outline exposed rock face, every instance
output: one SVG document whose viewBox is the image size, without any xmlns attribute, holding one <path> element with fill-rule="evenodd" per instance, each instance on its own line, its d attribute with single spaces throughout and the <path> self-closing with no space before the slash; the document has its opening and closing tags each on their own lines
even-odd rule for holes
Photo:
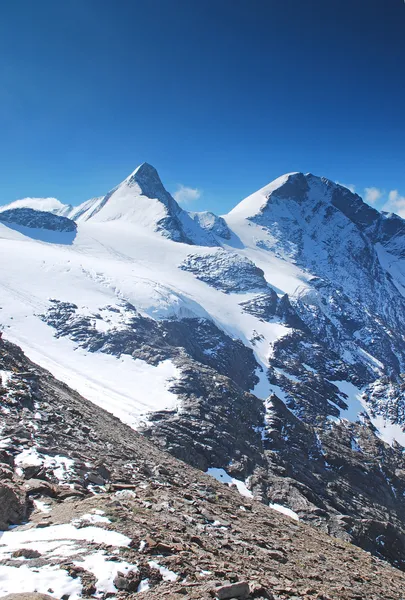
<svg viewBox="0 0 405 600">
<path fill-rule="evenodd" d="M 3 482 L 0 483 L 0 530 L 7 529 L 9 525 L 20 523 L 23 521 L 26 515 L 26 508 L 25 495 L 19 487 L 10 482 Z"/>
<path fill-rule="evenodd" d="M 182 270 L 189 271 L 195 275 L 198 279 L 226 293 L 233 292 L 241 292 L 251 290 L 264 290 L 268 288 L 263 271 L 257 267 L 252 261 L 237 254 L 227 252 L 223 250 L 218 250 L 211 254 L 190 254 L 180 267 Z"/>
<path fill-rule="evenodd" d="M 37 210 L 30 208 L 15 208 L 13 209 L 5 210 L 0 212 L 0 222 L 13 224 L 23 226 L 30 228 L 43 229 L 54 231 L 69 232 L 76 232 L 77 226 L 75 222 L 66 217 L 47 212 Z"/>
<path fill-rule="evenodd" d="M 231 237 L 231 232 L 228 227 L 223 217 L 218 216 L 213 213 L 209 212 L 197 212 L 188 214 L 197 222 L 201 228 L 225 240 L 229 240 Z"/>
<path fill-rule="evenodd" d="M 57 336 L 67 336 L 83 347 L 93 352 L 98 351 L 118 356 L 128 354 L 146 361 L 154 365 L 167 358 L 174 358 L 180 366 L 189 357 L 214 369 L 220 374 L 228 376 L 244 389 L 251 389 L 258 381 L 255 371 L 258 366 L 252 351 L 242 344 L 240 340 L 232 339 L 207 319 L 192 318 L 180 320 L 157 321 L 143 316 L 129 303 L 124 304 L 125 323 L 121 327 L 99 332 L 94 326 L 94 315 L 86 315 L 73 304 L 55 300 L 51 301 L 49 311 L 41 317 L 50 325 L 55 328 Z"/>
</svg>

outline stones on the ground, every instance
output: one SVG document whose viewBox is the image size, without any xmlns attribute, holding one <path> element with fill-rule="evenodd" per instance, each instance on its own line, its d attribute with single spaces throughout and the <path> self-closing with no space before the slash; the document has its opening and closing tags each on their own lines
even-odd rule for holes
<svg viewBox="0 0 405 600">
<path fill-rule="evenodd" d="M 13 477 L 14 473 L 12 468 L 8 465 L 4 463 L 0 464 L 0 481 L 3 480 L 11 480 Z"/>
<path fill-rule="evenodd" d="M 45 474 L 44 470 L 42 466 L 43 465 L 22 465 L 21 469 L 23 474 L 23 477 L 28 480 L 31 479 L 43 479 Z"/>
<path fill-rule="evenodd" d="M 113 581 L 114 586 L 120 591 L 130 592 L 128 593 L 136 592 L 138 588 L 141 581 L 141 577 L 139 572 L 129 571 L 125 576 L 122 572 L 118 572 L 116 576 Z"/>
<path fill-rule="evenodd" d="M 27 508 L 25 496 L 17 486 L 10 482 L 3 482 L 0 483 L 0 530 L 4 530 L 8 528 L 9 525 L 21 523 L 25 517 Z"/>
<path fill-rule="evenodd" d="M 27 496 L 39 495 L 48 496 L 54 498 L 56 494 L 55 486 L 43 480 L 37 479 L 30 479 L 25 482 L 23 486 Z"/>
<path fill-rule="evenodd" d="M 258 582 L 251 582 L 249 585 L 249 593 L 252 598 L 259 598 L 269 600 L 274 600 L 274 596 L 273 595 L 267 588 L 267 587 Z"/>
<path fill-rule="evenodd" d="M 86 483 L 89 484 L 100 485 L 104 485 L 107 481 L 99 474 L 96 472 L 92 471 L 87 473 L 86 472 L 85 479 Z"/>
<path fill-rule="evenodd" d="M 158 475 L 164 475 L 169 476 L 170 474 L 170 472 L 164 465 L 158 464 L 152 470 L 153 475 L 157 476 Z"/>
<path fill-rule="evenodd" d="M 202 517 L 208 522 L 215 522 L 217 519 L 217 517 L 213 514 L 206 510 L 207 509 L 202 508 L 199 512 Z"/>
<path fill-rule="evenodd" d="M 286 563 L 287 559 L 285 553 L 281 551 L 273 549 L 272 549 L 268 551 L 268 555 L 271 559 L 281 563 Z"/>
<path fill-rule="evenodd" d="M 200 537 L 196 536 L 191 536 L 190 538 L 190 542 L 193 544 L 195 544 L 202 548 L 204 548 L 204 543 L 201 539 Z"/>
<path fill-rule="evenodd" d="M 148 579 L 150 588 L 162 582 L 163 577 L 159 570 L 151 567 L 148 563 L 142 563 L 138 565 L 139 573 L 139 579 L 141 580 Z"/>
<path fill-rule="evenodd" d="M 4 463 L 13 468 L 14 466 L 14 459 L 13 455 L 8 452 L 4 450 L 0 450 L 0 463 Z"/>
<path fill-rule="evenodd" d="M 79 577 L 82 585 L 82 593 L 85 597 L 94 595 L 97 589 L 96 586 L 96 582 L 97 580 L 94 574 L 77 565 L 70 563 L 66 563 L 59 566 L 68 572 L 69 576 L 75 579 Z"/>
<path fill-rule="evenodd" d="M 243 582 L 233 583 L 226 584 L 218 587 L 212 590 L 212 595 L 220 600 L 226 600 L 234 598 L 244 598 L 249 595 L 249 586 L 248 582 L 244 581 Z"/>
<path fill-rule="evenodd" d="M 12 557 L 14 558 L 18 558 L 33 559 L 38 558 L 42 556 L 40 552 L 36 550 L 28 548 L 23 548 L 17 550 L 12 553 Z"/>
<path fill-rule="evenodd" d="M 85 488 L 77 489 L 67 487 L 58 486 L 54 488 L 57 496 L 57 499 L 60 501 L 64 500 L 68 498 L 82 498 L 84 497 L 86 492 Z"/>
</svg>

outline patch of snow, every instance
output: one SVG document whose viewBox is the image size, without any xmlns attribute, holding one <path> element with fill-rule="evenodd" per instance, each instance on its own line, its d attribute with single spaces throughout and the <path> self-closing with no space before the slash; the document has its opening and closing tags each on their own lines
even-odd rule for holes
<svg viewBox="0 0 405 600">
<path fill-rule="evenodd" d="M 152 568 L 159 570 L 159 571 L 162 576 L 164 581 L 175 581 L 178 579 L 178 575 L 172 571 L 160 565 L 154 561 L 148 561 L 149 566 Z"/>
<path fill-rule="evenodd" d="M 56 540 L 79 541 L 84 541 L 98 543 L 104 543 L 110 546 L 129 546 L 131 539 L 120 533 L 92 526 L 77 528 L 72 524 L 61 524 L 59 525 L 54 525 L 43 528 L 27 529 L 29 530 L 7 531 L 3 532 L 0 541 L 0 551 L 12 551 L 27 547 L 40 551 L 43 546 L 37 547 L 39 543 L 46 542 L 55 542 Z"/>
<path fill-rule="evenodd" d="M 31 447 L 33 448 L 25 449 L 17 455 L 15 457 L 15 465 L 36 466 L 40 466 L 44 463 L 44 459 L 40 457 L 35 447 Z"/>
<path fill-rule="evenodd" d="M 293 519 L 298 521 L 299 520 L 299 516 L 291 509 L 282 505 L 275 503 L 271 503 L 270 502 L 269 507 L 274 510 L 292 518 Z"/>
<path fill-rule="evenodd" d="M 286 378 L 295 383 L 301 383 L 300 379 L 299 379 L 293 375 L 285 371 L 284 369 L 273 367 L 276 373 Z"/>
<path fill-rule="evenodd" d="M 76 526 L 81 524 L 85 522 L 92 524 L 101 523 L 111 523 L 111 520 L 106 517 L 102 516 L 98 514 L 93 514 L 87 513 L 78 518 L 73 521 L 72 520 L 72 524 Z"/>
<path fill-rule="evenodd" d="M 137 589 L 137 593 L 148 591 L 150 588 L 149 583 L 149 579 L 142 579 Z"/>
<path fill-rule="evenodd" d="M 4 370 L 0 370 L 0 377 L 1 383 L 4 388 L 7 388 L 9 381 L 12 379 L 13 373 L 12 371 Z"/>
<path fill-rule="evenodd" d="M 388 421 L 379 415 L 373 417 L 372 420 L 373 425 L 377 428 L 378 432 L 377 434 L 380 439 L 388 444 L 392 446 L 393 442 L 396 441 L 405 448 L 405 432 L 399 424 L 395 424 Z"/>
<path fill-rule="evenodd" d="M 82 590 L 82 586 L 79 578 L 71 578 L 66 571 L 56 566 L 47 565 L 42 567 L 32 568 L 25 564 L 23 564 L 17 568 L 10 566 L 2 566 L 0 569 L 0 593 L 3 595 L 14 593 L 30 593 L 34 591 L 45 594 L 49 594 L 51 589 L 52 596 L 58 598 L 66 595 L 71 600 L 76 600 L 81 597 Z"/>
<path fill-rule="evenodd" d="M 109 560 L 110 557 L 104 551 L 100 551 L 93 554 L 88 555 L 81 561 L 75 561 L 74 564 L 94 574 L 97 580 L 96 585 L 96 597 L 106 593 L 116 593 L 117 591 L 113 583 L 113 581 L 119 571 L 126 575 L 130 571 L 138 571 L 137 565 L 134 565 L 124 561 Z"/>
<path fill-rule="evenodd" d="M 235 485 L 241 495 L 249 498 L 253 498 L 253 494 L 246 486 L 245 482 L 234 478 L 228 475 L 224 469 L 220 468 L 216 468 L 212 467 L 205 472 L 210 475 L 220 482 L 229 485 Z"/>
<path fill-rule="evenodd" d="M 357 353 L 364 358 L 365 358 L 368 363 L 372 366 L 373 370 L 379 374 L 381 374 L 384 370 L 384 365 L 376 358 L 362 348 L 358 347 L 357 349 Z"/>
<path fill-rule="evenodd" d="M 332 383 L 338 387 L 341 396 L 347 405 L 348 409 L 343 409 L 339 408 L 341 418 L 354 422 L 358 421 L 361 413 L 367 412 L 367 406 L 362 397 L 363 391 L 350 382 L 342 380 L 343 381 L 332 381 Z"/>
<path fill-rule="evenodd" d="M 44 502 L 36 499 L 33 499 L 34 506 L 39 510 L 44 513 L 48 513 L 52 510 L 50 506 Z"/>
<path fill-rule="evenodd" d="M 29 466 L 43 466 L 52 471 L 54 476 L 61 482 L 66 481 L 74 465 L 74 460 L 60 455 L 51 456 L 39 453 L 35 447 L 28 448 L 30 449 L 25 449 L 15 457 L 15 463 L 18 467 Z"/>
<path fill-rule="evenodd" d="M 134 498 L 136 497 L 136 493 L 134 491 L 130 490 L 124 490 L 126 489 L 122 490 L 116 491 L 114 495 L 119 498 L 128 499 Z"/>
<path fill-rule="evenodd" d="M 318 372 L 313 368 L 307 364 L 306 363 L 302 363 L 302 365 L 306 370 L 311 372 L 315 374 Z"/>
</svg>

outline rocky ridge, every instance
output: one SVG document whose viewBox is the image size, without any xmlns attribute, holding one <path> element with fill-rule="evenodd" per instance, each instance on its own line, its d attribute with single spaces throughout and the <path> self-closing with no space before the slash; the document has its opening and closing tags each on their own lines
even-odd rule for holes
<svg viewBox="0 0 405 600">
<path fill-rule="evenodd" d="M 26 578 L 40 575 L 43 583 L 36 591 L 56 596 L 108 597 L 112 592 L 123 599 L 141 593 L 143 598 L 251 598 L 319 600 L 340 599 L 399 600 L 403 596 L 404 575 L 384 562 L 342 540 L 337 540 L 303 523 L 283 515 L 205 474 L 160 451 L 143 437 L 106 412 L 90 403 L 27 359 L 19 348 L 7 342 L 0 342 L 0 364 L 2 376 L 2 413 L 5 424 L 2 431 L 1 478 L 0 489 L 14 495 L 13 503 L 2 503 L 1 520 L 15 522 L 27 521 L 3 535 L 0 544 L 2 577 L 0 588 L 4 594 L 10 591 L 11 572 L 24 572 Z M 48 589 L 44 589 L 50 572 L 52 579 Z M 20 513 L 12 512 L 12 505 L 20 508 Z"/>
</svg>

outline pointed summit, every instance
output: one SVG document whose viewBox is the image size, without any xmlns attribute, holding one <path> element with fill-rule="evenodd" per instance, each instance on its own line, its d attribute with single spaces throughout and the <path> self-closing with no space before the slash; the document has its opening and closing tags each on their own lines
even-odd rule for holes
<svg viewBox="0 0 405 600">
<path fill-rule="evenodd" d="M 257 221 L 262 218 L 265 214 L 279 210 L 284 211 L 289 210 L 296 212 L 298 206 L 305 204 L 313 207 L 321 203 L 325 205 L 332 205 L 353 221 L 357 221 L 360 216 L 355 213 L 361 213 L 361 217 L 370 222 L 377 217 L 379 213 L 364 203 L 359 195 L 352 192 L 347 188 L 324 177 L 319 177 L 309 173 L 294 172 L 283 175 L 249 196 L 243 200 L 233 208 L 227 216 L 233 220 L 238 219 L 247 219 Z"/>
<path fill-rule="evenodd" d="M 157 199 L 164 203 L 166 207 L 170 207 L 179 213 L 180 209 L 175 201 L 164 187 L 157 171 L 153 166 L 146 162 L 144 162 L 133 171 L 120 186 L 125 184 L 129 187 L 138 186 L 142 195 L 153 199 Z"/>
<path fill-rule="evenodd" d="M 229 217 L 242 218 L 251 218 L 261 212 L 266 205 L 271 195 L 290 183 L 294 183 L 301 182 L 301 188 L 302 186 L 302 178 L 306 177 L 301 173 L 288 173 L 276 179 L 252 194 L 243 200 L 232 209 L 229 213 Z"/>
<path fill-rule="evenodd" d="M 169 216 L 176 216 L 182 211 L 172 197 L 165 189 L 155 168 L 146 162 L 138 167 L 123 181 L 104 196 L 101 200 L 90 205 L 83 220 L 91 220 L 97 222 L 115 221 L 120 220 L 143 226 L 152 225 Z"/>
<path fill-rule="evenodd" d="M 210 221 L 217 220 L 209 226 L 207 216 L 202 215 L 201 220 L 181 209 L 169 192 L 165 189 L 157 171 L 153 166 L 145 162 L 140 165 L 122 182 L 104 197 L 91 199 L 74 209 L 74 218 L 81 222 L 117 222 L 129 224 L 135 228 L 157 232 L 167 238 L 177 242 L 210 246 L 217 246 L 218 242 L 215 235 L 222 235 L 227 232 L 226 224 L 213 214 Z"/>
</svg>

